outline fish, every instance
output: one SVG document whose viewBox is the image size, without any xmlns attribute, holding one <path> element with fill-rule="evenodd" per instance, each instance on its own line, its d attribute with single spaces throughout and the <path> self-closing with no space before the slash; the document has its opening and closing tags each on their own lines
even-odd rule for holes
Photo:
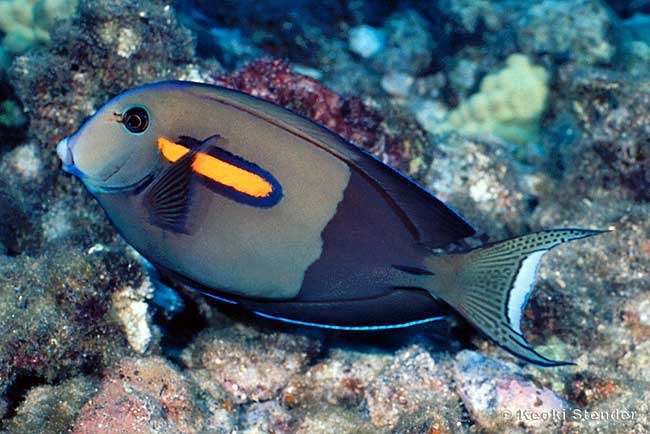
<svg viewBox="0 0 650 434">
<path fill-rule="evenodd" d="M 458 315 L 503 349 L 522 360 L 542 366 L 561 366 L 572 362 L 551 360 L 534 350 L 521 331 L 521 317 L 532 291 L 543 254 L 563 243 L 600 234 L 601 230 L 570 228 L 544 230 L 469 249 L 467 240 L 476 235 L 476 229 L 452 208 L 412 180 L 321 125 L 273 103 L 228 88 L 184 81 L 164 81 L 133 88 L 111 99 L 73 134 L 57 143 L 57 152 L 65 171 L 79 178 L 99 203 L 119 234 L 164 277 L 227 304 L 234 304 L 258 316 L 299 325 L 338 330 L 382 330 L 420 325 Z"/>
</svg>

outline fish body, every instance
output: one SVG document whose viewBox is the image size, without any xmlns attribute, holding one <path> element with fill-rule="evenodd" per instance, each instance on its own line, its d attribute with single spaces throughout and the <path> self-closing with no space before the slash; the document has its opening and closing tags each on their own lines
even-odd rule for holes
<svg viewBox="0 0 650 434">
<path fill-rule="evenodd" d="M 56 148 L 66 170 L 78 176 L 95 196 L 121 235 L 162 273 L 184 285 L 226 302 L 237 304 L 261 316 L 294 323 L 339 329 L 361 330 L 403 327 L 441 319 L 453 309 L 512 354 L 541 365 L 563 364 L 541 357 L 524 339 L 518 323 L 534 283 L 535 271 L 544 252 L 565 241 L 592 235 L 599 231 L 564 229 L 536 233 L 459 254 L 435 254 L 432 249 L 443 249 L 476 233 L 473 227 L 451 208 L 412 181 L 320 125 L 273 104 L 233 90 L 187 82 L 161 82 L 130 90 L 108 102 L 75 134 L 63 140 Z"/>
</svg>

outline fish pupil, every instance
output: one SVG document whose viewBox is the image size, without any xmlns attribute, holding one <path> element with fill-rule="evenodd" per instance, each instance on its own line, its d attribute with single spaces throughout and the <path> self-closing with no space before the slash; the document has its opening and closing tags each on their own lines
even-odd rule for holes
<svg viewBox="0 0 650 434">
<path fill-rule="evenodd" d="M 127 130 L 133 133 L 140 133 L 146 130 L 148 126 L 148 113 L 144 108 L 140 107 L 133 107 L 125 112 L 122 118 L 123 124 Z"/>
</svg>

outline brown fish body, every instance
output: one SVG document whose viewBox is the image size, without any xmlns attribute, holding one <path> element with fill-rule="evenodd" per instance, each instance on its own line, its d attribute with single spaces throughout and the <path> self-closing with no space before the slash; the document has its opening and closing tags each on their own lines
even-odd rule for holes
<svg viewBox="0 0 650 434">
<path fill-rule="evenodd" d="M 250 310 L 259 315 L 293 323 L 340 329 L 381 329 L 407 326 L 441 319 L 452 308 L 507 350 L 529 361 L 544 365 L 560 364 L 537 354 L 522 336 L 519 324 L 542 254 L 562 242 L 593 235 L 599 231 L 564 229 L 534 233 L 458 255 L 436 255 L 431 252 L 472 235 L 475 230 L 453 210 L 416 184 L 328 130 L 283 108 L 247 95 L 219 87 L 181 82 L 162 82 L 125 92 L 107 104 L 76 134 L 61 142 L 57 149 L 67 170 L 79 176 L 94 194 L 114 224 L 128 242 L 163 273 L 185 285 Z"/>
</svg>

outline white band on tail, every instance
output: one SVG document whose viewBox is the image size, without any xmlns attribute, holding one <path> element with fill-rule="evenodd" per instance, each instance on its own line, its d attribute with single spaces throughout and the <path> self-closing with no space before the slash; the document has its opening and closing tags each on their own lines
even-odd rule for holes
<svg viewBox="0 0 650 434">
<path fill-rule="evenodd" d="M 548 250 L 544 250 L 532 253 L 524 259 L 518 272 L 513 286 L 510 292 L 507 308 L 508 310 L 508 316 L 511 325 L 517 332 L 521 332 L 520 325 L 521 317 L 529 297 L 533 290 L 537 272 L 543 256 Z"/>
</svg>

